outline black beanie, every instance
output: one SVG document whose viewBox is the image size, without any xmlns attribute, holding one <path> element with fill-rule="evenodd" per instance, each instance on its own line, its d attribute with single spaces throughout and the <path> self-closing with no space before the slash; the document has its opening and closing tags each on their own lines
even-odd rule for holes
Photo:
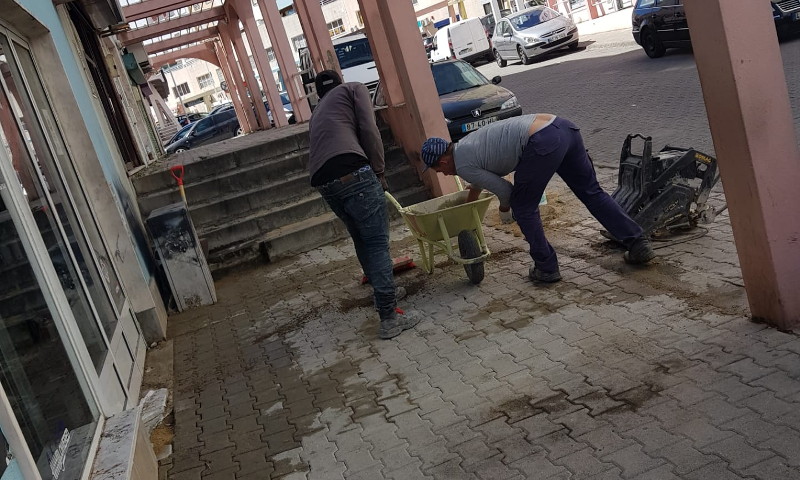
<svg viewBox="0 0 800 480">
<path fill-rule="evenodd" d="M 317 95 L 321 98 L 328 92 L 342 83 L 339 73 L 334 70 L 324 70 L 317 75 L 315 79 L 315 84 Z"/>
</svg>

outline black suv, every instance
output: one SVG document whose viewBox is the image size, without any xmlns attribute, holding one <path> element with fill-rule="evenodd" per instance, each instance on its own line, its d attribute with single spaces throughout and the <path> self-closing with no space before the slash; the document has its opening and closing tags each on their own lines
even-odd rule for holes
<svg viewBox="0 0 800 480">
<path fill-rule="evenodd" d="M 667 48 L 678 47 L 690 47 L 691 43 L 687 21 L 682 0 L 638 0 L 632 15 L 633 36 L 637 44 L 641 45 L 649 57 L 656 58 L 663 56 Z M 800 31 L 800 0 L 771 1 L 773 12 L 773 16 L 779 38 L 783 39 L 795 32 Z"/>
</svg>

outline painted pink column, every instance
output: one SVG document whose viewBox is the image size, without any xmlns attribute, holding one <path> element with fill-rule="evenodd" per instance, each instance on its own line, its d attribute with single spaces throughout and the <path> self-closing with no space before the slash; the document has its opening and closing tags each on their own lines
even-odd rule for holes
<svg viewBox="0 0 800 480">
<path fill-rule="evenodd" d="M 341 73 L 341 71 L 335 51 L 328 31 L 327 26 L 322 10 L 320 2 L 313 0 L 295 0 L 294 5 L 298 15 L 304 35 L 312 60 L 316 73 L 326 70 L 334 70 Z"/>
<path fill-rule="evenodd" d="M 222 72 L 228 87 L 228 93 L 230 94 L 233 106 L 243 132 L 250 133 L 253 131 L 248 122 L 239 94 L 237 86 L 241 81 L 236 78 L 232 71 L 222 44 L 221 40 L 215 42 L 215 49 Z"/>
<path fill-rule="evenodd" d="M 395 137 L 409 158 L 414 159 L 416 166 L 420 172 L 422 167 L 418 154 L 424 140 L 430 136 L 449 137 L 437 91 L 416 23 L 416 16 L 411 2 L 391 0 L 359 0 L 362 14 L 368 21 L 366 34 L 379 56 L 388 48 L 392 53 L 392 69 L 383 58 L 376 61 L 379 66 L 379 74 L 391 92 L 402 91 L 402 99 L 392 98 L 388 110 L 388 116 Z M 429 170 L 421 175 L 433 195 L 438 196 L 456 191 L 456 185 L 453 177 L 446 177 Z"/>
<path fill-rule="evenodd" d="M 251 0 L 233 0 L 232 6 L 244 26 L 246 37 L 249 44 L 256 68 L 259 73 L 261 85 L 271 109 L 274 125 L 278 127 L 289 125 L 283 111 L 282 103 L 263 42 L 253 12 Z"/>
<path fill-rule="evenodd" d="M 292 51 L 276 2 L 272 0 L 258 0 L 258 4 L 262 14 L 279 67 L 282 73 L 287 93 L 291 101 L 297 122 L 307 122 L 311 116 L 311 111 Z"/>
<path fill-rule="evenodd" d="M 230 33 L 229 25 L 220 21 L 218 27 L 225 55 L 225 63 L 228 72 L 230 72 L 233 83 L 229 83 L 230 91 L 236 93 L 235 97 L 239 104 L 241 112 L 237 111 L 237 115 L 244 132 L 249 133 L 258 130 L 258 124 L 252 108 L 251 108 L 243 78 L 237 61 L 234 53 L 235 51 Z"/>
<path fill-rule="evenodd" d="M 237 14 L 232 8 L 228 8 L 229 28 L 229 32 L 237 57 L 239 66 L 245 78 L 250 95 L 247 99 L 252 105 L 255 110 L 257 120 L 259 124 L 259 128 L 265 130 L 271 128 L 270 122 L 268 116 L 262 97 L 259 85 L 254 73 L 244 44 L 245 40 L 242 37 L 239 22 L 239 18 Z"/>
<path fill-rule="evenodd" d="M 754 2 L 750 0 L 684 0 L 692 38 L 693 47 L 727 202 L 747 295 L 752 315 L 782 329 L 793 329 L 800 326 L 800 203 L 797 196 L 800 179 L 800 157 L 782 61 L 769 2 Z"/>
</svg>

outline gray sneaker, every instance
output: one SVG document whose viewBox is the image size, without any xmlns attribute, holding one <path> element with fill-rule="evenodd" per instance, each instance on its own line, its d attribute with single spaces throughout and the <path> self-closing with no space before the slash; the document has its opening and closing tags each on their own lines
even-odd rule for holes
<svg viewBox="0 0 800 480">
<path fill-rule="evenodd" d="M 529 278 L 536 282 L 551 283 L 559 282 L 562 278 L 559 271 L 557 270 L 554 272 L 545 272 L 539 269 L 532 265 L 529 269 Z"/>
<path fill-rule="evenodd" d="M 405 288 L 401 286 L 397 286 L 396 289 L 395 294 L 396 296 L 395 301 L 398 302 L 403 299 L 407 296 L 407 292 Z"/>
<path fill-rule="evenodd" d="M 653 259 L 656 255 L 648 239 L 644 237 L 640 237 L 632 244 L 630 249 L 624 254 L 624 259 L 626 263 L 633 264 L 644 264 Z"/>
<path fill-rule="evenodd" d="M 379 335 L 380 339 L 390 339 L 396 337 L 405 330 L 407 330 L 418 324 L 420 320 L 420 315 L 414 311 L 403 311 L 397 308 L 397 313 L 391 318 L 381 320 Z"/>
</svg>

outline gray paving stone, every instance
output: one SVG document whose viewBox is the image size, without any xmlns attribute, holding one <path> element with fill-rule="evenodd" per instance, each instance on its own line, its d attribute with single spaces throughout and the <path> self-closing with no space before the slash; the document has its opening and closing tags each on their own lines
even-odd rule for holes
<svg viewBox="0 0 800 480">
<path fill-rule="evenodd" d="M 774 453 L 765 449 L 758 449 L 748 444 L 743 436 L 737 434 L 729 437 L 718 442 L 707 445 L 700 449 L 706 452 L 715 454 L 727 461 L 732 470 L 740 471 L 754 464 L 758 463 L 774 456 Z"/>
<path fill-rule="evenodd" d="M 661 459 L 655 458 L 648 455 L 643 451 L 641 446 L 634 444 L 623 448 L 602 457 L 603 461 L 608 462 L 612 462 L 622 469 L 622 476 L 625 478 L 637 478 L 643 473 L 649 471 L 658 467 L 664 463 Z"/>
</svg>

